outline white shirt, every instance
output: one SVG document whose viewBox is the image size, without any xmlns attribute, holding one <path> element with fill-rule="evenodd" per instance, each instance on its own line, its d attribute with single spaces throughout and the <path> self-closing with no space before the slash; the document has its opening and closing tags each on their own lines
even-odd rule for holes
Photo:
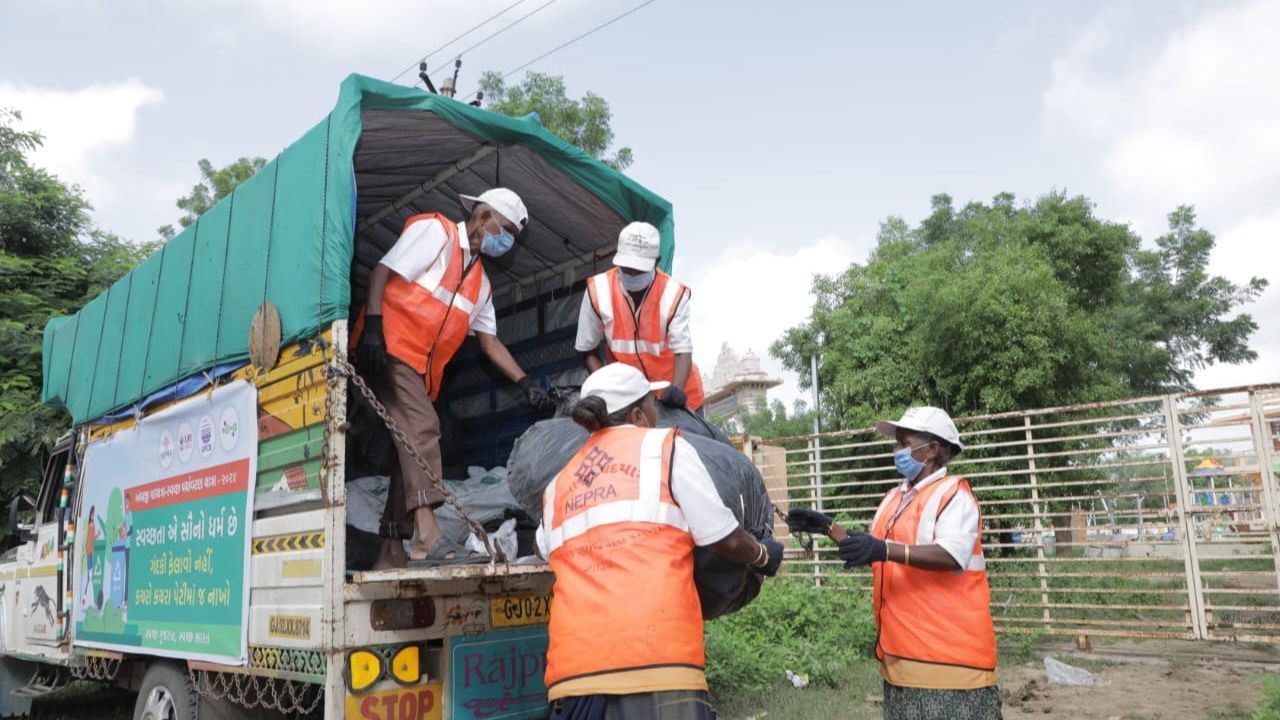
<svg viewBox="0 0 1280 720">
<path fill-rule="evenodd" d="M 604 328 L 603 323 L 592 305 L 589 292 L 584 292 L 580 313 L 575 347 L 578 352 L 589 352 L 597 348 L 604 339 Z M 691 292 L 686 292 L 678 302 L 668 330 L 667 344 L 673 353 L 692 353 L 693 349 L 690 330 L 690 301 Z M 634 315 L 636 309 L 630 293 L 624 292 L 628 299 L 628 307 Z"/>
<path fill-rule="evenodd" d="M 681 437 L 677 437 L 673 449 L 673 464 L 670 484 L 673 500 L 681 510 L 695 544 L 700 547 L 714 544 L 726 538 L 739 527 L 740 523 L 732 512 L 723 502 L 710 475 L 693 446 Z M 539 553 L 544 559 L 548 556 L 544 535 L 544 526 L 540 524 L 536 536 Z"/>
<path fill-rule="evenodd" d="M 443 225 L 436 219 L 423 219 L 414 222 L 403 232 L 389 252 L 379 262 L 410 282 L 420 281 L 425 286 L 438 287 L 452 258 L 452 253 L 444 251 L 449 237 Z M 470 322 L 470 334 L 481 333 L 491 335 L 497 335 L 496 315 L 491 294 L 485 298 Z M 457 223 L 459 241 L 462 250 L 464 267 L 470 262 L 472 256 L 464 223 Z"/>
<path fill-rule="evenodd" d="M 979 525 L 980 518 L 977 503 L 970 493 L 961 491 L 956 493 L 938 517 L 933 532 L 932 543 L 939 545 L 953 557 L 961 568 L 967 567 L 972 559 L 974 547 L 980 530 Z M 947 476 L 947 469 L 943 467 L 915 484 L 914 489 L 905 480 L 900 489 L 901 493 L 917 494 L 922 488 Z M 891 513 L 897 511 L 897 503 L 891 502 L 886 511 Z"/>
</svg>

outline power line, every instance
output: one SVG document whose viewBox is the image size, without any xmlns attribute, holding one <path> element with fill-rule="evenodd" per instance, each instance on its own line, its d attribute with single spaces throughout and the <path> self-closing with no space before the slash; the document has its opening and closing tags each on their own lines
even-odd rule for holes
<svg viewBox="0 0 1280 720">
<path fill-rule="evenodd" d="M 536 14 L 557 2 L 559 0 L 548 0 L 546 2 L 529 12 L 472 45 L 455 54 L 455 59 L 459 59 L 464 55 L 480 47 L 500 35 L 511 29 Z"/>
<path fill-rule="evenodd" d="M 511 4 L 440 46 L 436 48 L 398 73 L 395 77 L 391 78 L 390 82 L 395 82 L 409 72 L 418 67 L 420 62 L 424 62 L 448 47 L 504 14 L 528 0 L 517 0 Z"/>
<path fill-rule="evenodd" d="M 517 67 L 501 76 L 505 79 L 518 72 L 563 49 L 623 19 L 656 1 L 657 0 L 648 0 L 577 36 Z M 469 99 L 475 97 L 479 91 L 478 90 L 465 97 Z"/>
</svg>

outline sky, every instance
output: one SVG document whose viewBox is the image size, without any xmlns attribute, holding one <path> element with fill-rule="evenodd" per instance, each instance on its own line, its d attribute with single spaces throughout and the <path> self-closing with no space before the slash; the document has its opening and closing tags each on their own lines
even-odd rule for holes
<svg viewBox="0 0 1280 720">
<path fill-rule="evenodd" d="M 695 358 L 708 374 L 724 341 L 762 356 L 764 368 L 787 381 L 772 396 L 789 402 L 805 393 L 768 353 L 769 344 L 808 315 L 813 274 L 838 272 L 867 258 L 880 222 L 892 215 L 916 223 L 927 214 L 931 195 L 947 192 L 960 204 L 1009 191 L 1025 201 L 1056 189 L 1093 198 L 1100 216 L 1129 223 L 1149 243 L 1165 228 L 1165 216 L 1181 203 L 1195 204 L 1201 223 L 1219 237 L 1210 269 L 1240 283 L 1257 274 L 1276 282 L 1280 245 L 1280 3 L 1265 0 L 1100 2 L 1087 0 L 868 3 L 658 0 L 528 68 L 563 76 L 573 96 L 593 91 L 610 101 L 617 140 L 635 151 L 630 176 L 674 203 L 676 219 L 675 275 L 693 288 Z M 353 72 L 388 79 L 515 0 L 309 0 L 45 0 L 39 3 L 0 0 L 0 107 L 16 107 L 47 139 L 34 160 L 85 190 L 98 225 L 140 242 L 179 215 L 173 203 L 198 180 L 197 159 L 222 165 L 244 155 L 274 156 L 331 109 L 341 79 Z M 520 23 L 464 55 L 460 86 L 468 92 L 483 70 L 511 70 L 583 32 L 640 4 L 641 0 L 528 0 L 430 59 L 433 67 L 521 17 Z M 1260 358 L 1247 366 L 1208 367 L 1195 378 L 1201 388 L 1280 381 L 1280 289 L 1272 286 L 1249 310 L 1261 326 L 1252 343 Z"/>
</svg>

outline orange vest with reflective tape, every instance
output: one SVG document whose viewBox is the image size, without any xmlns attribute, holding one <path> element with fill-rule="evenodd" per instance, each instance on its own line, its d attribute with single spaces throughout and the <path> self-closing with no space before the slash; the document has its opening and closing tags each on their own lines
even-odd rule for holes
<svg viewBox="0 0 1280 720">
<path fill-rule="evenodd" d="M 979 534 L 969 566 L 959 571 L 924 570 L 889 561 L 873 563 L 873 608 L 878 630 L 876 654 L 882 660 L 888 655 L 915 661 L 966 667 L 982 670 L 995 670 L 997 656 L 995 635 L 990 609 L 990 594 L 981 541 L 979 518 Z M 959 492 L 973 494 L 966 480 L 957 476 L 947 476 L 904 494 L 901 487 L 891 490 L 882 501 L 873 522 L 871 534 L 884 540 L 912 545 L 933 544 L 935 523 L 952 498 Z"/>
<path fill-rule="evenodd" d="M 691 294 L 688 288 L 660 270 L 655 270 L 655 277 L 638 310 L 632 311 L 632 301 L 618 279 L 619 268 L 593 276 L 588 280 L 587 287 L 592 306 L 603 323 L 607 360 L 619 361 L 638 369 L 652 382 L 673 380 L 675 357 L 669 346 L 669 327 L 679 305 Z M 696 410 L 702 407 L 705 398 L 699 369 L 694 364 L 685 385 L 689 409 Z"/>
<path fill-rule="evenodd" d="M 701 607 L 693 577 L 693 541 L 683 514 L 671 496 L 670 477 L 676 432 L 670 429 L 649 429 L 626 426 L 598 430 L 544 491 L 543 533 L 555 582 L 549 628 L 546 684 L 554 697 L 556 684 L 583 677 L 621 671 L 673 667 L 693 668 L 700 672 L 705 667 Z"/>
<path fill-rule="evenodd" d="M 423 375 L 426 388 L 432 400 L 437 398 L 445 368 L 468 334 L 472 319 L 492 294 L 490 283 L 477 256 L 464 275 L 464 256 L 460 241 L 457 224 L 440 214 L 431 213 L 412 216 L 406 220 L 402 233 L 417 221 L 438 221 L 446 231 L 447 243 L 421 276 L 412 280 L 406 280 L 393 271 L 387 282 L 382 301 L 383 327 L 388 353 Z M 363 328 L 363 308 L 351 340 L 354 347 Z M 450 253 L 442 271 L 445 253 Z"/>
</svg>

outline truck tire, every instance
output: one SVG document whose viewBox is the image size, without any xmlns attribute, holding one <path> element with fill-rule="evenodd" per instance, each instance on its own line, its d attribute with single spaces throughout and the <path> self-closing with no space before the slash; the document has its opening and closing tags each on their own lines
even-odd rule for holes
<svg viewBox="0 0 1280 720">
<path fill-rule="evenodd" d="M 133 716 L 134 720 L 197 720 L 198 716 L 199 697 L 193 687 L 189 676 L 175 665 L 157 662 L 150 665 L 145 674 L 136 702 Z"/>
</svg>

